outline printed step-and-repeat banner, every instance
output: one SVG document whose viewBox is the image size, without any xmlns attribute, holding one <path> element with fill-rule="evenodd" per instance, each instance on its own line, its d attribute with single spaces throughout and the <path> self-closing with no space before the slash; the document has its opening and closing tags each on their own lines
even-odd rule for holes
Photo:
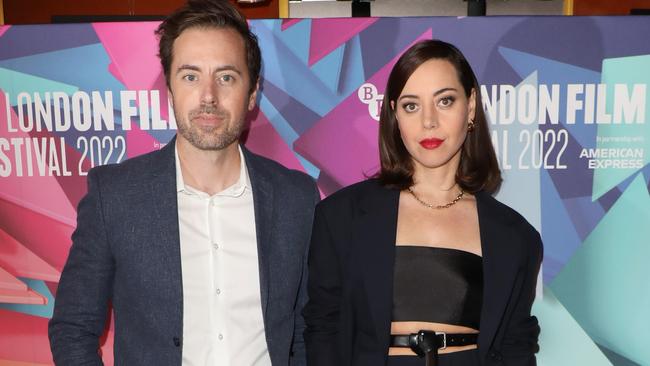
<svg viewBox="0 0 650 366">
<path fill-rule="evenodd" d="M 542 324 L 539 365 L 650 365 L 650 199 L 649 190 L 650 114 L 650 17 L 492 17 L 488 18 L 398 18 L 259 20 L 250 22 L 260 41 L 264 59 L 262 90 L 246 142 L 250 149 L 314 176 L 325 195 L 374 173 L 378 167 L 378 112 L 387 76 L 398 56 L 418 39 L 437 38 L 453 43 L 465 53 L 476 72 L 506 184 L 497 197 L 522 213 L 542 234 L 544 242 L 543 285 L 533 309 Z M 47 338 L 47 323 L 52 314 L 58 280 L 70 246 L 70 236 L 75 226 L 76 206 L 86 190 L 86 173 L 93 166 L 118 162 L 160 148 L 174 136 L 176 127 L 159 62 L 154 34 L 157 22 L 28 26 L 0 27 L 0 364 L 52 364 Z M 112 331 L 108 331 L 102 350 L 107 363 L 112 365 Z"/>
</svg>

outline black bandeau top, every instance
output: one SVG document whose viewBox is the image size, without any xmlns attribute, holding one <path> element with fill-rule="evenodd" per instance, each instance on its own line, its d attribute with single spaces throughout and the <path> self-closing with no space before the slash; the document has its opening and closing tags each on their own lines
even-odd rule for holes
<svg viewBox="0 0 650 366">
<path fill-rule="evenodd" d="M 453 249 L 422 246 L 413 246 L 397 245 L 394 272 L 393 305 L 392 321 L 409 321 L 432 322 L 463 326 L 479 329 L 483 290 L 482 257 L 469 252 Z"/>
</svg>

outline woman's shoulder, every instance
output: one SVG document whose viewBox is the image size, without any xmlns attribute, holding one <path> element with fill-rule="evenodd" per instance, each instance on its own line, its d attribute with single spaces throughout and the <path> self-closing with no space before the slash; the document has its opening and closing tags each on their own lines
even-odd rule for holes
<svg viewBox="0 0 650 366">
<path fill-rule="evenodd" d="M 475 194 L 479 208 L 479 213 L 482 208 L 485 212 L 483 214 L 498 218 L 511 227 L 518 233 L 525 243 L 529 243 L 535 251 L 542 251 L 542 245 L 540 233 L 535 228 L 526 218 L 517 211 L 506 204 L 501 202 L 490 194 L 482 191 Z"/>
<path fill-rule="evenodd" d="M 339 210 L 345 208 L 352 208 L 364 205 L 381 199 L 391 194 L 392 190 L 381 185 L 378 180 L 373 178 L 358 182 L 340 189 L 337 191 L 329 195 L 318 204 L 321 210 L 328 210 L 332 209 Z"/>
</svg>

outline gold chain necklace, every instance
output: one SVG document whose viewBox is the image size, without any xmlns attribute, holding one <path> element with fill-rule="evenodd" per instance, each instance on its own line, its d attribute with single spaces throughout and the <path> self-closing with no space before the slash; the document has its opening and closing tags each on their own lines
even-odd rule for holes
<svg viewBox="0 0 650 366">
<path fill-rule="evenodd" d="M 465 192 L 461 189 L 459 194 L 451 201 L 443 205 L 434 205 L 426 202 L 419 198 L 410 186 L 407 189 L 412 196 L 421 204 L 426 207 L 430 209 L 445 209 L 450 207 L 454 205 L 463 197 L 464 193 Z"/>
</svg>

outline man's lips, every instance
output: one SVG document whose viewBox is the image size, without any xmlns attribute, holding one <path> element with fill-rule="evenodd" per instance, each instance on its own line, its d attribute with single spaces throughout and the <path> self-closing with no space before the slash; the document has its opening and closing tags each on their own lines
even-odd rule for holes
<svg viewBox="0 0 650 366">
<path fill-rule="evenodd" d="M 225 119 L 221 116 L 214 114 L 201 114 L 192 118 L 193 121 L 204 124 L 214 124 L 219 123 Z"/>
<path fill-rule="evenodd" d="M 420 144 L 423 148 L 428 149 L 434 149 L 440 146 L 444 141 L 443 139 L 434 138 L 430 138 L 428 139 L 424 139 L 420 141 Z"/>
</svg>

